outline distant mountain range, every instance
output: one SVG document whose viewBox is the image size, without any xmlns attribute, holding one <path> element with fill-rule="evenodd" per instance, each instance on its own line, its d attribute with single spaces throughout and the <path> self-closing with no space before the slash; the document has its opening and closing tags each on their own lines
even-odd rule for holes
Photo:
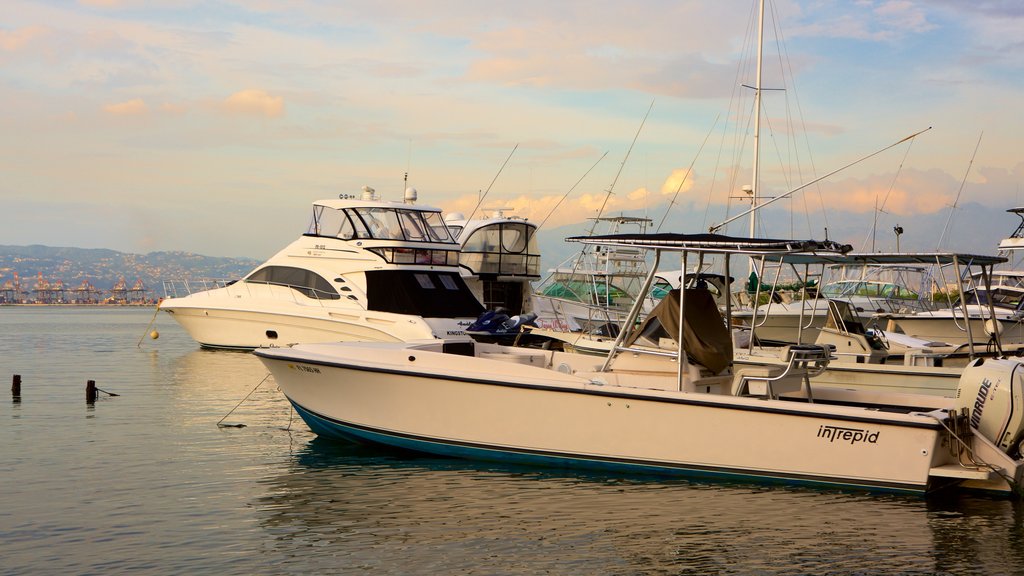
<svg viewBox="0 0 1024 576">
<path fill-rule="evenodd" d="M 134 254 L 105 249 L 87 249 L 36 245 L 26 246 L 0 245 L 0 291 L 18 274 L 22 290 L 33 290 L 40 275 L 47 282 L 62 281 L 64 290 L 74 290 L 87 281 L 98 290 L 109 292 L 122 278 L 129 288 L 141 279 L 149 298 L 163 297 L 163 282 L 170 281 L 213 279 L 233 280 L 240 278 L 255 268 L 262 260 L 247 258 L 213 257 L 178 251 Z M 942 249 L 979 254 L 994 254 L 999 241 L 1013 231 L 1020 222 L 1019 218 L 1001 209 L 968 203 L 958 208 L 951 223 L 948 210 L 913 216 L 883 215 L 878 224 L 877 251 L 893 251 L 898 240 L 903 251 L 934 251 L 940 233 L 948 227 L 950 232 Z M 795 219 L 785 210 L 767 210 L 762 220 L 771 235 L 828 238 L 853 244 L 857 250 L 872 250 L 863 244 L 872 226 L 872 215 L 832 212 L 829 216 L 830 224 L 818 218 L 805 222 L 816 231 L 779 232 L 793 228 L 799 229 L 802 219 Z M 587 235 L 592 222 L 581 222 L 558 228 L 540 230 L 538 237 L 542 256 L 542 274 L 578 251 L 582 245 L 564 241 L 567 236 Z M 663 231 L 695 233 L 707 231 L 706 209 L 695 203 L 685 203 L 677 207 L 664 224 Z M 893 235 L 894 223 L 906 232 L 901 239 Z M 731 233 L 741 235 L 746 223 L 739 223 Z M 631 216 L 648 216 L 643 211 L 626 212 Z M 596 233 L 608 233 L 606 229 L 598 225 Z M 660 223 L 660 215 L 651 218 Z"/>
<path fill-rule="evenodd" d="M 23 290 L 32 289 L 40 277 L 52 284 L 59 279 L 66 289 L 75 289 L 87 281 L 98 290 L 109 290 L 122 279 L 131 287 L 140 279 L 150 295 L 154 297 L 163 296 L 163 281 L 211 279 L 237 279 L 251 271 L 260 261 L 247 258 L 212 257 L 183 252 L 153 252 L 146 254 L 130 254 L 107 249 L 89 249 L 35 245 L 27 246 L 0 245 L 0 287 L 12 281 L 16 272 Z"/>
</svg>

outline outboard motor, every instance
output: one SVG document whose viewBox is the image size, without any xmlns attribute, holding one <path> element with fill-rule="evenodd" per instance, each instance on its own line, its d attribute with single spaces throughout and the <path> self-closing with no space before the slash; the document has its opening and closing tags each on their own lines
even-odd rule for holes
<svg viewBox="0 0 1024 576">
<path fill-rule="evenodd" d="M 969 410 L 971 426 L 1013 458 L 1021 458 L 1024 444 L 1024 363 L 1018 360 L 1004 359 L 977 359 L 965 368 L 959 381 L 955 403 L 957 410 L 965 407 Z"/>
</svg>

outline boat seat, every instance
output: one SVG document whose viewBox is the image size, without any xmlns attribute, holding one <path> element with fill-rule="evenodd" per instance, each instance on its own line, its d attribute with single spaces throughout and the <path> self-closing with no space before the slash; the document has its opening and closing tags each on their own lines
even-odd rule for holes
<svg viewBox="0 0 1024 576">
<path fill-rule="evenodd" d="M 829 345 L 824 346 L 812 345 L 794 345 L 783 348 L 779 356 L 787 363 L 783 366 L 739 370 L 735 375 L 733 382 L 733 394 L 739 396 L 759 396 L 770 399 L 777 399 L 780 394 L 803 391 L 808 401 L 813 403 L 813 395 L 809 379 L 825 371 L 836 347 Z"/>
</svg>

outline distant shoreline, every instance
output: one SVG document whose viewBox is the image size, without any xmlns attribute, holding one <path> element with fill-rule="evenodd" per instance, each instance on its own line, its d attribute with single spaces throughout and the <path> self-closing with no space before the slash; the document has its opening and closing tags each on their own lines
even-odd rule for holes
<svg viewBox="0 0 1024 576">
<path fill-rule="evenodd" d="M 96 303 L 92 304 L 86 303 L 0 303 L 0 307 L 83 307 L 96 308 L 103 307 L 118 308 L 129 307 L 138 308 L 156 306 L 158 302 L 149 302 L 147 303 L 128 303 L 124 304 L 110 303 Z"/>
</svg>

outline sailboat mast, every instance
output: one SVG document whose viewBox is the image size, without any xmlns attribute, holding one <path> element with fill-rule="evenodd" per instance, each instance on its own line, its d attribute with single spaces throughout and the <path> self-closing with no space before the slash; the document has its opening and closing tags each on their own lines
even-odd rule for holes
<svg viewBox="0 0 1024 576">
<path fill-rule="evenodd" d="M 758 204 L 759 182 L 759 145 L 761 110 L 762 69 L 763 55 L 763 42 L 765 1 L 761 0 L 759 9 L 757 61 L 755 92 L 755 111 L 753 141 L 754 145 L 752 170 L 753 174 L 751 194 L 751 206 L 754 211 L 750 216 L 750 238 L 756 238 L 756 211 Z"/>
<path fill-rule="evenodd" d="M 753 141 L 753 155 L 751 197 L 751 209 L 749 227 L 749 238 L 756 238 L 756 226 L 759 186 L 759 145 L 761 110 L 762 65 L 763 59 L 763 41 L 765 0 L 759 0 L 757 61 L 754 105 L 755 111 Z M 750 258 L 748 269 L 748 278 L 755 274 L 756 266 L 753 258 Z"/>
</svg>

